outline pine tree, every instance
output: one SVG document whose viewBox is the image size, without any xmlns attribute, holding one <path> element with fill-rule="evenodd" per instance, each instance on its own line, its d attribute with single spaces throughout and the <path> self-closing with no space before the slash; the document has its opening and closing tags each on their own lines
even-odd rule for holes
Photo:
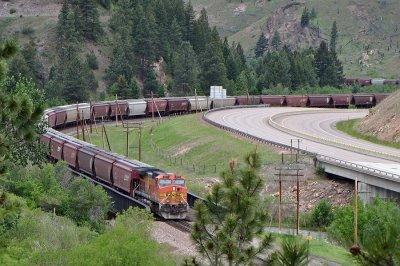
<svg viewBox="0 0 400 266">
<path fill-rule="evenodd" d="M 75 43 L 79 41 L 80 39 L 80 32 L 79 28 L 76 27 L 75 15 L 68 2 L 68 0 L 64 0 L 58 19 L 57 30 L 57 37 L 58 45 L 61 46 L 68 42 Z"/>
<path fill-rule="evenodd" d="M 185 5 L 184 12 L 185 14 L 184 19 L 183 36 L 183 40 L 188 41 L 193 45 L 193 44 L 195 40 L 194 34 L 195 20 L 195 13 L 192 6 L 191 1 L 187 1 L 189 2 Z"/>
<path fill-rule="evenodd" d="M 337 26 L 336 21 L 334 21 L 332 26 L 330 38 L 330 43 L 329 47 L 331 52 L 336 52 L 337 38 L 338 34 L 337 30 Z"/>
<path fill-rule="evenodd" d="M 93 41 L 97 41 L 100 36 L 102 35 L 103 31 L 102 27 L 99 20 L 99 14 L 94 0 L 74 0 L 78 2 L 76 8 L 77 18 L 78 22 L 81 27 L 83 37 L 88 40 Z"/>
<path fill-rule="evenodd" d="M 223 85 L 226 81 L 226 69 L 221 49 L 219 45 L 215 43 L 209 43 L 206 47 L 205 51 L 202 55 L 203 60 L 201 64 L 202 68 L 201 79 L 202 84 L 202 88 L 207 90 L 210 86 L 215 85 Z"/>
<path fill-rule="evenodd" d="M 262 32 L 257 42 L 255 49 L 255 57 L 257 58 L 262 57 L 267 50 L 268 48 L 268 41 L 264 34 Z"/>
<path fill-rule="evenodd" d="M 133 53 L 131 42 L 131 38 L 128 36 L 116 36 L 115 41 L 113 47 L 112 57 L 109 66 L 106 71 L 106 78 L 108 85 L 112 85 L 112 84 L 116 83 L 119 76 L 124 76 L 126 80 L 131 80 L 135 73 L 135 65 L 132 63 L 136 61 L 135 60 Z"/>
<path fill-rule="evenodd" d="M 304 29 L 304 27 L 308 27 L 310 22 L 310 12 L 309 12 L 307 7 L 305 7 L 302 14 L 301 19 L 301 25 Z"/>
<path fill-rule="evenodd" d="M 182 41 L 182 35 L 181 28 L 177 20 L 174 18 L 169 28 L 169 34 L 168 39 L 171 44 L 171 47 L 174 52 L 180 45 Z"/>
<path fill-rule="evenodd" d="M 271 41 L 271 44 L 275 51 L 276 51 L 280 50 L 281 44 L 281 40 L 280 35 L 278 31 L 275 31 L 273 37 Z"/>
<path fill-rule="evenodd" d="M 58 64 L 56 68 L 56 82 L 55 84 L 58 88 L 61 98 L 66 100 L 68 102 L 74 103 L 83 101 L 87 99 L 88 93 L 88 83 L 89 79 L 87 70 L 89 69 L 80 59 L 78 55 L 76 47 L 72 44 L 67 44 L 60 52 Z"/>
<path fill-rule="evenodd" d="M 329 68 L 331 64 L 330 57 L 330 55 L 328 47 L 325 41 L 322 41 L 319 47 L 316 52 L 315 58 L 315 62 L 316 72 L 319 79 L 319 85 L 322 87 L 330 84 Z"/>
<path fill-rule="evenodd" d="M 140 79 L 145 81 L 146 77 L 146 73 L 151 73 L 150 69 L 152 64 L 156 59 L 157 56 L 156 51 L 156 38 L 157 34 L 155 25 L 153 24 L 155 21 L 151 14 L 144 14 L 143 9 L 138 9 L 136 13 L 140 16 L 138 22 L 138 23 L 135 27 L 133 34 L 134 39 L 133 42 L 133 50 L 136 58 L 138 62 Z"/>
<path fill-rule="evenodd" d="M 211 41 L 211 30 L 209 26 L 208 19 L 208 17 L 205 9 L 201 9 L 200 17 L 196 21 L 194 25 L 194 39 L 192 45 L 194 49 L 197 53 L 201 53 L 205 51 L 206 47 Z"/>
<path fill-rule="evenodd" d="M 39 131 L 43 128 L 38 126 L 40 120 L 44 109 L 43 101 L 38 97 L 33 101 L 30 95 L 39 95 L 39 91 L 35 88 L 33 84 L 26 81 L 19 81 L 10 92 L 3 82 L 5 78 L 6 66 L 5 60 L 8 60 L 17 53 L 18 48 L 15 42 L 9 41 L 0 43 L 0 136 L 0 174 L 5 172 L 7 168 L 12 164 L 17 164 L 26 165 L 28 162 L 35 163 L 40 159 L 39 150 L 35 144 Z"/>
<path fill-rule="evenodd" d="M 0 81 L 1 81 L 5 78 L 6 72 L 6 61 L 16 54 L 18 50 L 18 47 L 16 43 L 12 41 L 8 40 L 4 42 L 3 43 L 0 39 Z"/>
<path fill-rule="evenodd" d="M 242 265 L 253 264 L 257 254 L 263 253 L 268 250 L 271 246 L 273 239 L 270 234 L 265 234 L 265 227 L 267 223 L 268 214 L 259 193 L 263 187 L 263 182 L 258 173 L 261 165 L 259 156 L 255 151 L 246 156 L 245 161 L 247 165 L 239 170 L 235 162 L 230 162 L 230 169 L 221 175 L 222 182 L 214 186 L 211 193 L 207 197 L 207 201 L 195 204 L 196 220 L 192 234 L 192 238 L 195 242 L 200 253 L 210 265 L 222 265 L 225 261 L 229 265 Z M 260 240 L 255 243 L 255 239 Z"/>
<path fill-rule="evenodd" d="M 240 43 L 238 44 L 237 45 L 236 50 L 239 58 L 240 64 L 243 67 L 241 68 L 246 68 L 246 58 L 244 54 L 244 51 Z"/>
<path fill-rule="evenodd" d="M 194 89 L 198 87 L 198 78 L 200 70 L 195 52 L 189 42 L 183 42 L 175 54 L 174 58 L 174 62 L 175 68 L 173 74 L 174 79 L 173 92 L 174 96 L 185 95 L 193 95 Z"/>
<path fill-rule="evenodd" d="M 38 57 L 36 44 L 32 39 L 21 52 L 24 58 L 27 65 L 31 71 L 33 75 L 33 79 L 37 85 L 42 85 L 44 81 L 44 68 L 40 61 Z"/>
</svg>

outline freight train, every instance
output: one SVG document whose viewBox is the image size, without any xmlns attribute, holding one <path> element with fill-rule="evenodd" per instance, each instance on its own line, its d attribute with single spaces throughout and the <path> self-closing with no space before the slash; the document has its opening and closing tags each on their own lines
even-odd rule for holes
<svg viewBox="0 0 400 266">
<path fill-rule="evenodd" d="M 398 79 L 393 79 L 369 78 L 345 78 L 344 81 L 344 85 L 350 86 L 355 85 L 363 86 L 378 85 L 398 85 L 400 84 L 400 80 Z"/>
<path fill-rule="evenodd" d="M 91 144 L 79 140 L 55 130 L 84 121 L 90 122 L 114 119 L 118 116 L 125 118 L 145 117 L 155 115 L 168 115 L 176 113 L 185 113 L 239 105 L 254 105 L 304 107 L 347 108 L 351 105 L 362 108 L 368 108 L 377 104 L 386 98 L 389 94 L 340 94 L 336 95 L 290 95 L 286 96 L 272 95 L 227 97 L 223 99 L 212 99 L 204 96 L 173 98 L 141 99 L 100 102 L 92 104 L 86 103 L 56 107 L 45 111 L 44 118 L 50 128 L 41 137 L 41 142 L 48 148 L 50 158 L 54 161 L 64 160 L 72 169 L 82 172 L 94 179 L 137 199 L 148 205 L 153 212 L 167 219 L 185 219 L 188 211 L 188 191 L 184 177 L 166 172 L 141 162 L 124 157 L 101 149 Z"/>
</svg>

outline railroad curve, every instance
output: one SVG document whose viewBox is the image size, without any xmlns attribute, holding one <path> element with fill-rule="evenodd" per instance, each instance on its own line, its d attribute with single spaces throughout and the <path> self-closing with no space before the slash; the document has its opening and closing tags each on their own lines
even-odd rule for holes
<svg viewBox="0 0 400 266">
<path fill-rule="evenodd" d="M 338 121 L 364 117 L 368 114 L 368 110 L 321 109 L 319 108 L 271 107 L 265 108 L 251 108 L 229 109 L 214 111 L 207 113 L 206 117 L 209 121 L 223 126 L 228 127 L 252 136 L 276 143 L 286 145 L 290 145 L 291 139 L 297 138 L 301 139 L 301 143 L 300 148 L 316 154 L 333 157 L 345 161 L 362 165 L 395 174 L 400 174 L 400 164 L 398 158 L 400 158 L 400 150 L 375 144 L 370 142 L 354 138 L 336 130 L 334 126 Z M 334 145 L 334 141 L 351 148 L 346 149 L 342 146 L 338 145 Z M 357 150 L 357 147 L 361 147 L 364 151 Z"/>
</svg>

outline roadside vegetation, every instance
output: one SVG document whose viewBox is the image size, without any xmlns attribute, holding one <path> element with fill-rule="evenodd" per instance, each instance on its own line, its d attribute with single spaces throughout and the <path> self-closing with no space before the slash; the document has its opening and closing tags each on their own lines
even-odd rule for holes
<svg viewBox="0 0 400 266">
<path fill-rule="evenodd" d="M 372 142 L 377 144 L 400 149 L 400 143 L 396 142 L 381 140 L 374 136 L 361 133 L 358 128 L 359 128 L 360 119 L 352 119 L 345 121 L 341 121 L 336 124 L 336 128 L 341 131 L 354 137 L 357 138 Z"/>
</svg>

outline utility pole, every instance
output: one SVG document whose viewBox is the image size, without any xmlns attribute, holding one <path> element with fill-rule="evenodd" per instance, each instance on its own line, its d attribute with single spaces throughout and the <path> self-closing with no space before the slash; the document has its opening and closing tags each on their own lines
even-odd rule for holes
<svg viewBox="0 0 400 266">
<path fill-rule="evenodd" d="M 296 231 L 297 235 L 299 235 L 300 221 L 299 217 L 300 213 L 300 190 L 299 173 L 299 169 L 297 169 L 296 172 L 296 191 L 296 202 L 297 200 L 296 209 L 296 223 L 297 221 L 296 227 Z"/>
<path fill-rule="evenodd" d="M 355 180 L 355 207 L 354 224 L 354 244 L 358 246 L 358 179 L 356 175 Z"/>
<path fill-rule="evenodd" d="M 76 120 L 76 136 L 78 140 L 79 138 L 79 113 L 78 102 L 76 105 L 76 115 L 77 113 Z"/>
<path fill-rule="evenodd" d="M 90 134 L 94 133 L 93 132 L 92 126 L 93 120 L 91 116 L 90 117 L 90 124 L 89 122 L 90 128 Z M 91 107 L 92 103 L 90 100 L 89 104 L 90 104 L 89 110 L 91 110 Z"/>
<path fill-rule="evenodd" d="M 151 106 L 152 118 L 152 122 L 154 122 L 154 106 L 155 104 L 154 99 L 154 95 L 152 91 L 151 92 L 151 100 L 152 98 L 151 102 L 152 100 L 152 106 L 151 104 L 152 108 Z"/>
<path fill-rule="evenodd" d="M 126 157 L 130 158 L 129 157 L 129 127 L 126 127 Z"/>
<path fill-rule="evenodd" d="M 281 211 L 282 205 L 282 178 L 281 173 L 282 175 L 282 170 L 279 170 L 279 201 L 278 218 L 279 228 L 279 232 L 281 232 L 282 227 L 281 222 L 282 224 L 282 209 Z"/>
<path fill-rule="evenodd" d="M 142 157 L 142 130 L 143 126 L 142 122 L 131 122 L 123 121 L 123 126 L 126 130 L 126 155 L 128 158 L 129 154 L 129 133 L 131 132 L 130 129 L 137 130 L 138 138 L 138 160 L 140 161 Z"/>
<path fill-rule="evenodd" d="M 361 250 L 359 245 L 358 244 L 358 192 L 359 194 L 358 187 L 358 178 L 356 175 L 355 180 L 355 193 L 354 191 L 355 197 L 354 216 L 354 245 L 350 248 L 350 252 L 354 255 L 358 255 L 361 254 Z"/>
<path fill-rule="evenodd" d="M 83 141 L 86 141 L 85 134 L 84 119 L 81 119 L 81 123 L 82 137 Z M 83 116 L 83 109 L 82 111 L 82 118 Z"/>
<path fill-rule="evenodd" d="M 198 106 L 198 102 L 197 93 L 197 89 L 196 88 L 194 89 L 195 93 L 195 111 L 197 114 Z"/>
<path fill-rule="evenodd" d="M 118 113 L 119 111 L 118 98 L 117 94 L 115 95 L 116 99 L 116 127 L 118 127 Z"/>
</svg>

